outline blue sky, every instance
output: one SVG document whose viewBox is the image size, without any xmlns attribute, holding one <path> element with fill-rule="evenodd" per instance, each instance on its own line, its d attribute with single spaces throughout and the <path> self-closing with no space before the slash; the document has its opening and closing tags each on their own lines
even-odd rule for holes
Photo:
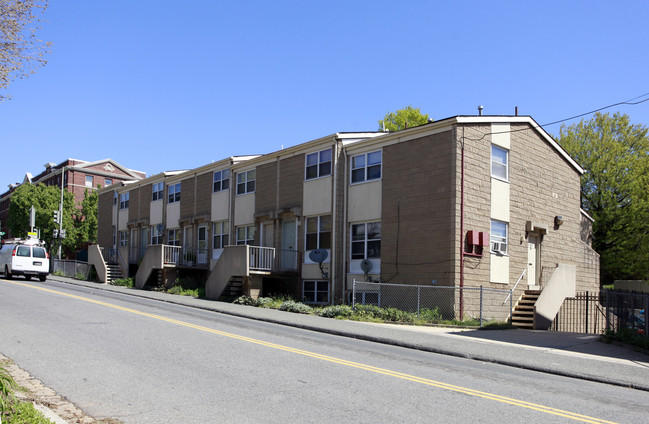
<svg viewBox="0 0 649 424">
<path fill-rule="evenodd" d="M 27 79 L 15 81 L 5 92 L 14 99 L 0 104 L 0 137 L 2 141 L 1 192 L 12 182 L 22 181 L 25 172 L 40 173 L 47 162 L 60 163 L 68 157 L 92 161 L 111 157 L 126 166 L 152 175 L 161 171 L 194 168 L 229 156 L 267 153 L 337 132 L 375 130 L 385 113 L 411 105 L 436 118 L 477 114 L 477 105 L 484 105 L 484 114 L 511 115 L 517 105 L 521 115 L 530 115 L 542 125 L 648 93 L 649 43 L 649 2 L 632 1 L 464 2 L 404 1 L 271 1 L 122 1 L 52 0 L 39 36 L 53 43 L 48 65 Z M 649 102 L 636 106 L 619 106 L 608 111 L 628 113 L 634 123 L 649 125 Z M 559 125 L 545 127 L 552 134 L 559 133 Z"/>
</svg>

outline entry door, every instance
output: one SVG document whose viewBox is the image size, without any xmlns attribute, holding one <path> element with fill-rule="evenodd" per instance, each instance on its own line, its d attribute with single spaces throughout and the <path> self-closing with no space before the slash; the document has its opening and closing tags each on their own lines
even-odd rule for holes
<svg viewBox="0 0 649 424">
<path fill-rule="evenodd" d="M 527 272 L 528 282 L 528 286 L 538 286 L 540 274 L 539 270 L 540 262 L 540 237 L 535 235 L 528 235 L 528 263 Z"/>
<path fill-rule="evenodd" d="M 195 262 L 195 251 L 193 251 L 193 230 L 192 226 L 184 226 L 183 247 L 182 246 L 183 254 L 183 259 L 185 263 L 191 263 Z"/>
<path fill-rule="evenodd" d="M 262 246 L 265 247 L 274 247 L 274 224 L 271 222 L 267 223 L 263 223 L 262 228 Z"/>
<path fill-rule="evenodd" d="M 207 226 L 198 226 L 198 236 L 197 245 L 198 249 L 197 256 L 197 263 L 203 264 L 207 263 Z"/>
<path fill-rule="evenodd" d="M 282 221 L 282 261 L 283 269 L 288 270 L 293 270 L 297 269 L 297 223 L 296 219 L 291 221 Z"/>
<path fill-rule="evenodd" d="M 137 263 L 139 259 L 138 254 L 138 230 L 134 228 L 135 229 L 131 229 L 130 242 L 129 255 L 131 264 L 132 263 Z"/>
</svg>

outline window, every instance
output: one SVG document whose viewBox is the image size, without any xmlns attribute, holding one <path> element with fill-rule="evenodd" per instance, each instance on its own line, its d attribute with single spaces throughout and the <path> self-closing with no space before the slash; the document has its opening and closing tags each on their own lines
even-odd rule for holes
<svg viewBox="0 0 649 424">
<path fill-rule="evenodd" d="M 180 201 L 181 189 L 181 183 L 178 183 L 174 185 L 173 184 L 168 186 L 168 202 L 169 204 Z"/>
<path fill-rule="evenodd" d="M 47 255 L 45 249 L 41 247 L 33 247 L 33 257 L 36 258 L 47 258 Z"/>
<path fill-rule="evenodd" d="M 331 175 L 331 160 L 332 156 L 331 149 L 327 149 L 322 151 L 309 154 L 306 155 L 306 171 L 305 178 L 307 180 L 325 176 Z"/>
<path fill-rule="evenodd" d="M 491 162 L 491 175 L 492 177 L 506 181 L 508 180 L 508 151 L 499 147 L 492 145 Z"/>
<path fill-rule="evenodd" d="M 236 232 L 236 245 L 250 245 L 254 244 L 255 232 L 255 226 L 243 226 L 241 227 L 237 227 Z"/>
<path fill-rule="evenodd" d="M 378 151 L 352 157 L 351 183 L 356 183 L 379 179 L 381 178 L 382 151 Z"/>
<path fill-rule="evenodd" d="M 255 191 L 256 170 L 250 170 L 250 171 L 238 173 L 237 176 L 237 195 L 241 194 L 252 193 Z"/>
<path fill-rule="evenodd" d="M 126 231 L 121 231 L 119 232 L 120 246 L 128 246 L 128 232 Z"/>
<path fill-rule="evenodd" d="M 159 227 L 156 225 L 152 226 L 151 227 L 151 244 L 154 245 L 163 244 L 163 234 Z"/>
<path fill-rule="evenodd" d="M 352 224 L 351 229 L 351 259 L 359 259 L 380 258 L 381 248 L 381 222 L 372 222 L 370 223 Z"/>
<path fill-rule="evenodd" d="M 164 184 L 163 182 L 159 182 L 152 185 L 152 201 L 155 201 L 163 199 L 164 195 Z"/>
<path fill-rule="evenodd" d="M 173 246 L 181 246 L 181 230 L 179 229 L 170 229 L 172 230 L 168 230 L 168 245 Z"/>
<path fill-rule="evenodd" d="M 120 197 L 120 210 L 127 209 L 128 209 L 129 205 L 129 201 L 130 195 L 127 191 L 127 193 L 121 194 Z"/>
<path fill-rule="evenodd" d="M 227 220 L 222 222 L 217 222 L 213 223 L 213 249 L 221 249 L 228 245 L 229 245 L 229 224 Z"/>
<path fill-rule="evenodd" d="M 28 246 L 18 246 L 16 253 L 16 256 L 23 257 L 29 257 L 31 256 L 30 247 Z"/>
<path fill-rule="evenodd" d="M 303 301 L 306 303 L 313 303 L 324 304 L 329 303 L 329 281 L 303 281 Z"/>
<path fill-rule="evenodd" d="M 93 176 L 87 175 L 85 177 L 85 186 L 88 187 L 93 187 Z"/>
<path fill-rule="evenodd" d="M 508 223 L 496 220 L 492 220 L 491 222 L 490 239 L 491 251 L 495 253 L 503 254 L 507 254 L 508 248 Z"/>
<path fill-rule="evenodd" d="M 226 170 L 218 171 L 214 172 L 213 179 L 213 192 L 217 192 L 229 189 L 229 177 L 230 173 L 229 169 L 224 169 Z"/>
<path fill-rule="evenodd" d="M 325 215 L 323 216 L 311 217 L 306 219 L 306 250 L 323 249 L 331 249 L 331 239 L 332 219 L 331 215 Z"/>
<path fill-rule="evenodd" d="M 114 192 L 113 205 L 117 205 L 118 194 L 115 190 Z"/>
<path fill-rule="evenodd" d="M 105 182 L 104 186 L 106 187 L 112 185 L 113 182 L 112 179 L 105 178 Z"/>
</svg>

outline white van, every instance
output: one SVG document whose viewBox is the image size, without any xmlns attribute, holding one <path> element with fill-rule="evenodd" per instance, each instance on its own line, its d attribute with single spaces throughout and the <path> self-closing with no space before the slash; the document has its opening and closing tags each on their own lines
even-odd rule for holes
<svg viewBox="0 0 649 424">
<path fill-rule="evenodd" d="M 5 278 L 10 279 L 15 275 L 24 275 L 27 280 L 31 280 L 32 276 L 37 276 L 40 281 L 45 281 L 49 272 L 49 256 L 43 243 L 35 239 L 20 240 L 22 239 L 8 240 L 0 246 L 0 272 L 4 273 Z"/>
</svg>

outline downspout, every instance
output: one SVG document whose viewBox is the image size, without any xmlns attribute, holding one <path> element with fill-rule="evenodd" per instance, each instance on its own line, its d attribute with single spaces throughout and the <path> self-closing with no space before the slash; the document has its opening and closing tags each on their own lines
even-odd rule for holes
<svg viewBox="0 0 649 424">
<path fill-rule="evenodd" d="M 336 269 L 336 261 L 334 252 L 336 252 L 336 221 L 337 211 L 336 207 L 337 177 L 337 168 L 338 160 L 337 162 L 338 146 L 336 137 L 334 137 L 333 154 L 333 179 L 332 181 L 333 185 L 332 194 L 333 192 L 332 201 L 332 227 L 331 258 L 331 263 L 330 276 L 332 284 L 331 293 L 331 303 L 335 303 Z"/>
<path fill-rule="evenodd" d="M 464 188 L 465 166 L 464 133 L 464 126 L 462 126 L 463 132 L 461 146 L 461 190 L 460 197 L 461 195 L 460 212 L 460 256 L 461 260 L 460 267 L 460 320 L 463 320 L 463 311 L 464 301 L 463 297 L 464 277 L 464 206 Z"/>
<path fill-rule="evenodd" d="M 343 293 L 345 297 L 347 293 L 346 266 L 347 262 L 346 250 L 347 244 L 346 234 L 347 224 L 347 198 L 348 194 L 347 177 L 347 156 L 346 151 L 343 144 L 341 149 L 344 159 L 343 191 L 344 189 L 342 218 L 343 222 L 343 235 L 342 264 L 343 286 Z M 347 299 L 343 299 L 345 304 Z"/>
</svg>

